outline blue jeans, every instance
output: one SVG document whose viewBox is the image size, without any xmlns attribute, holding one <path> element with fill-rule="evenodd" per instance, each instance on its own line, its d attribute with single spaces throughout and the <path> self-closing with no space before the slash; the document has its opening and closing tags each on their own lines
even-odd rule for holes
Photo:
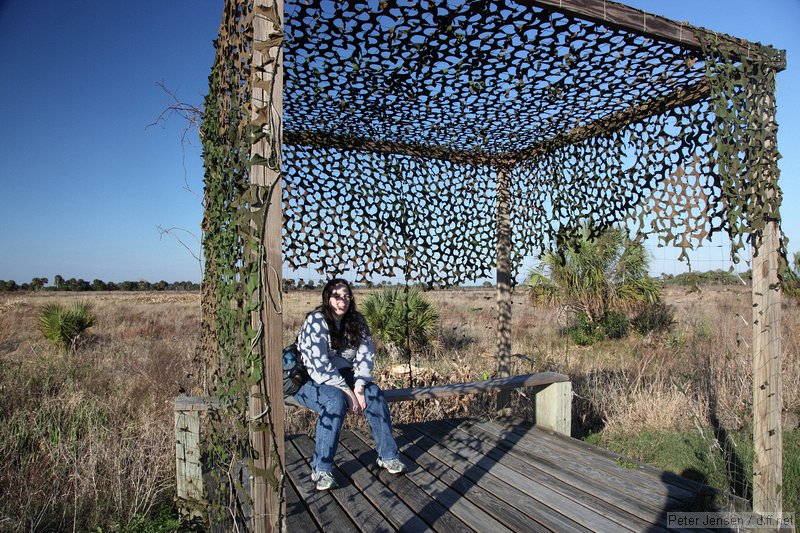
<svg viewBox="0 0 800 533">
<path fill-rule="evenodd" d="M 311 465 L 313 470 L 330 472 L 338 445 L 340 432 L 347 409 L 347 401 L 345 393 L 338 388 L 308 380 L 294 396 L 298 403 L 318 413 L 315 441 L 315 450 Z M 397 446 L 393 436 L 389 409 L 381 389 L 375 383 L 368 383 L 364 388 L 366 404 L 365 414 L 375 443 L 379 459 L 384 460 L 397 459 L 399 455 Z"/>
</svg>

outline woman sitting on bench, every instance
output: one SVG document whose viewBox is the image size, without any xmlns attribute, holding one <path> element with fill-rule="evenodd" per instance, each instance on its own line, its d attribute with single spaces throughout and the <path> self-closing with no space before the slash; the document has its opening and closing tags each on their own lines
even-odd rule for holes
<svg viewBox="0 0 800 533">
<path fill-rule="evenodd" d="M 326 284 L 322 293 L 322 305 L 307 315 L 298 337 L 297 345 L 310 377 L 294 396 L 298 403 L 318 413 L 311 477 L 319 491 L 339 487 L 332 474 L 333 460 L 338 446 L 339 436 L 346 412 L 364 413 L 369 423 L 378 454 L 378 465 L 393 474 L 405 473 L 406 467 L 399 457 L 398 449 L 393 436 L 389 409 L 381 390 L 372 380 L 375 353 L 372 338 L 363 316 L 356 311 L 356 305 L 349 282 L 336 278 Z"/>
</svg>

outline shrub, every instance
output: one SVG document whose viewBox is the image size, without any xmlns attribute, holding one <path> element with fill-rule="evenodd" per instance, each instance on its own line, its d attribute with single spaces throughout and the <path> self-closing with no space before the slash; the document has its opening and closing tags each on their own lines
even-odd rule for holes
<svg viewBox="0 0 800 533">
<path fill-rule="evenodd" d="M 379 293 L 367 295 L 361 306 L 361 311 L 365 318 L 373 336 L 377 340 L 390 350 L 400 351 L 408 344 L 412 350 L 417 350 L 429 344 L 437 326 L 439 317 L 437 312 L 427 297 L 416 288 L 411 288 L 407 291 L 391 288 L 387 288 Z"/>
<path fill-rule="evenodd" d="M 615 311 L 608 311 L 602 318 L 600 322 L 601 329 L 606 337 L 612 339 L 619 339 L 627 336 L 629 329 L 629 320 L 623 313 Z"/>
<path fill-rule="evenodd" d="M 581 312 L 576 315 L 576 321 L 575 325 L 566 331 L 567 335 L 577 344 L 581 346 L 588 346 L 604 338 L 604 332 L 599 322 L 591 322 L 585 313 Z"/>
<path fill-rule="evenodd" d="M 44 306 L 39 315 L 39 324 L 40 330 L 46 339 L 50 341 L 56 348 L 67 352 L 75 349 L 82 334 L 95 323 L 95 317 L 92 311 L 91 304 L 87 302 L 77 302 L 69 309 L 60 304 L 50 303 Z"/>
<path fill-rule="evenodd" d="M 674 324 L 674 312 L 672 308 L 664 303 L 660 303 L 650 304 L 643 306 L 636 316 L 631 320 L 631 324 L 636 331 L 643 335 L 646 335 L 652 332 L 657 333 L 665 332 L 671 330 Z"/>
<path fill-rule="evenodd" d="M 592 322 L 584 312 L 578 313 L 575 324 L 564 332 L 577 344 L 581 346 L 588 346 L 593 344 L 598 341 L 605 339 L 620 339 L 628 335 L 629 329 L 629 322 L 627 317 L 623 313 L 614 311 L 609 311 L 602 316 L 599 321 Z"/>
</svg>

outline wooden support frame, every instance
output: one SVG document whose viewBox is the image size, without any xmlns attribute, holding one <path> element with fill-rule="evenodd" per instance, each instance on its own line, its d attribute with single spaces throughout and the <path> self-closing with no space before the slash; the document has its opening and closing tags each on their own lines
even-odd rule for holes
<svg viewBox="0 0 800 533">
<path fill-rule="evenodd" d="M 754 239 L 755 257 L 753 268 L 753 346 L 755 465 L 754 509 L 758 512 L 781 511 L 781 470 L 782 437 L 780 425 L 781 403 L 780 359 L 780 292 L 778 286 L 778 261 L 779 235 L 776 223 L 770 223 Z M 255 466 L 266 471 L 277 462 L 282 471 L 284 462 L 283 402 L 270 400 L 282 396 L 279 361 L 282 346 L 281 287 L 281 194 L 280 171 L 268 171 L 263 167 L 254 167 L 251 178 L 253 184 L 273 187 L 263 239 L 264 256 L 259 258 L 263 282 L 255 298 L 264 303 L 257 316 L 252 316 L 252 325 L 264 326 L 260 349 L 264 357 L 264 382 L 251 390 L 250 416 L 255 421 L 267 415 L 277 447 L 275 451 L 261 422 L 251 436 L 257 456 Z M 630 123 L 679 105 L 694 103 L 707 95 L 708 87 L 701 83 L 657 100 L 576 128 L 543 143 L 513 154 L 457 153 L 445 149 L 394 143 L 376 143 L 367 139 L 339 139 L 328 136 L 291 135 L 285 140 L 290 144 L 307 144 L 325 146 L 345 145 L 351 149 L 388 153 L 420 155 L 471 165 L 509 164 L 545 151 L 557 145 L 574 143 L 592 136 L 610 122 Z M 601 22 L 643 35 L 697 49 L 701 48 L 695 32 L 715 35 L 734 45 L 740 57 L 753 54 L 777 70 L 785 69 L 785 53 L 653 15 L 617 3 L 604 0 L 526 0 L 531 5 Z M 283 26 L 283 0 L 256 0 L 254 10 L 253 103 L 269 103 L 267 126 L 272 128 L 267 140 L 277 139 L 278 152 L 282 143 L 281 123 L 283 76 L 281 68 L 269 69 L 266 64 L 282 64 L 280 42 L 274 41 L 275 29 Z M 498 170 L 497 260 L 498 370 L 501 377 L 510 375 L 510 333 L 511 307 L 509 195 L 508 170 Z M 568 434 L 571 418 L 571 384 L 561 382 L 551 384 L 537 394 L 537 422 Z M 257 478 L 253 488 L 255 532 L 282 528 L 278 517 L 284 516 L 282 496 L 267 487 L 261 478 Z M 266 140 L 253 146 L 253 155 L 266 155 Z M 255 104 L 253 118 L 260 120 L 264 117 Z M 278 13 L 278 19 L 268 17 L 264 13 Z"/>
<path fill-rule="evenodd" d="M 781 296 L 778 278 L 779 248 L 778 227 L 771 221 L 755 242 L 752 274 L 753 322 L 753 350 L 752 363 L 753 385 L 753 428 L 754 450 L 753 477 L 753 510 L 757 513 L 778 513 L 782 511 L 782 400 L 781 347 Z"/>
<path fill-rule="evenodd" d="M 175 401 L 174 409 L 175 415 L 176 473 L 177 497 L 178 507 L 182 515 L 189 519 L 202 516 L 206 498 L 203 476 L 202 453 L 201 444 L 201 418 L 211 405 L 207 398 L 187 397 L 177 397 Z"/>
<path fill-rule="evenodd" d="M 643 103 L 639 105 L 576 127 L 569 131 L 518 151 L 492 154 L 479 151 L 463 152 L 455 151 L 440 147 L 434 147 L 397 142 L 378 142 L 363 138 L 343 137 L 319 133 L 297 133 L 287 132 L 285 140 L 288 145 L 335 148 L 383 154 L 403 155 L 442 160 L 461 165 L 484 166 L 492 166 L 499 163 L 505 166 L 513 165 L 533 158 L 554 148 L 580 142 L 608 130 L 609 126 L 631 124 L 665 112 L 676 107 L 692 105 L 707 98 L 710 89 L 708 83 L 704 80 L 687 87 L 677 89 L 671 93 Z"/>
</svg>

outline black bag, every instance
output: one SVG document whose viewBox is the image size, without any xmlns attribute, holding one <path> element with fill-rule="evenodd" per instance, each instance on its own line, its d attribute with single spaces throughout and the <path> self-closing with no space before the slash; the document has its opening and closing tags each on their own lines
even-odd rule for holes
<svg viewBox="0 0 800 533">
<path fill-rule="evenodd" d="M 302 361 L 303 360 L 295 342 L 283 349 L 282 358 L 284 396 L 293 396 L 309 378 L 308 373 Z"/>
</svg>

